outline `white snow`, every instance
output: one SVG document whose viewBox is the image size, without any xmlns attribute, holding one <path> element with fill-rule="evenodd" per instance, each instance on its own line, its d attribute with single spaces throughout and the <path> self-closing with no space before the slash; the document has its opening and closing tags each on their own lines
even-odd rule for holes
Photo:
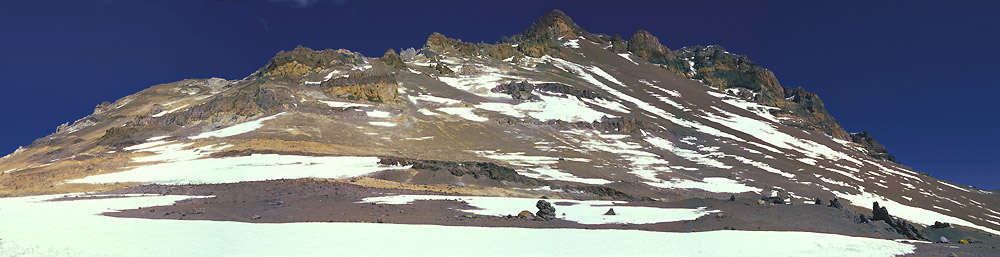
<svg viewBox="0 0 1000 257">
<path fill-rule="evenodd" d="M 447 105 L 456 105 L 461 103 L 462 101 L 454 99 L 441 97 L 430 95 L 418 95 L 414 96 L 409 96 L 409 99 L 415 103 L 418 101 L 434 103 L 442 104 Z"/>
<path fill-rule="evenodd" d="M 273 179 L 320 178 L 343 178 L 363 175 L 382 170 L 404 168 L 404 167 L 378 165 L 379 157 L 327 156 L 323 157 L 268 154 L 255 154 L 250 156 L 198 159 L 180 159 L 175 161 L 141 166 L 126 171 L 90 176 L 84 178 L 68 181 L 68 183 L 105 183 L 128 182 L 167 184 L 188 184 L 233 183 L 247 181 L 259 181 Z"/>
<path fill-rule="evenodd" d="M 636 62 L 631 58 L 629 53 L 620 53 L 618 55 L 627 60 L 631 62 L 636 65 L 638 65 L 638 63 Z"/>
<path fill-rule="evenodd" d="M 612 183 L 612 181 L 598 178 L 581 178 L 565 171 L 552 167 L 559 162 L 561 158 L 548 156 L 539 156 L 527 155 L 522 152 L 506 153 L 489 150 L 481 150 L 479 151 L 470 151 L 482 157 L 491 159 L 504 161 L 511 165 L 530 169 L 533 173 L 521 169 L 517 169 L 518 173 L 525 176 L 538 179 L 547 179 L 576 182 L 587 184 L 605 184 Z M 563 161 L 590 162 L 590 159 L 580 158 L 562 158 Z"/>
<path fill-rule="evenodd" d="M 587 98 L 579 98 L 584 102 L 599 106 L 610 110 L 622 113 L 629 113 L 628 108 L 618 102 L 614 101 L 607 100 L 600 98 L 589 99 Z"/>
<path fill-rule="evenodd" d="M 644 110 L 678 125 L 695 129 L 707 134 L 722 138 L 730 139 L 735 141 L 744 142 L 745 140 L 711 127 L 692 121 L 681 119 L 653 105 L 627 94 L 621 92 L 605 84 L 594 77 L 591 73 L 598 75 L 604 79 L 625 88 L 629 87 L 598 67 L 588 67 L 557 58 L 543 55 L 543 59 L 551 62 L 559 68 L 570 70 L 584 80 L 606 91 L 622 100 L 629 102 Z"/>
<path fill-rule="evenodd" d="M 970 190 L 954 185 L 943 181 L 937 181 L 941 184 L 966 192 L 970 192 Z"/>
<path fill-rule="evenodd" d="M 748 158 L 742 156 L 728 155 L 744 163 L 761 169 L 768 172 L 777 174 L 787 178 L 794 178 L 795 176 L 794 174 L 788 173 L 769 166 L 768 164 L 761 162 L 752 160 Z"/>
<path fill-rule="evenodd" d="M 200 139 L 204 139 L 214 137 L 226 137 L 233 136 L 250 132 L 258 129 L 263 126 L 263 122 L 264 122 L 278 117 L 286 113 L 281 113 L 270 116 L 261 118 L 255 120 L 233 125 L 225 128 L 213 131 L 201 133 L 201 134 L 189 137 L 189 139 L 195 140 Z"/>
<path fill-rule="evenodd" d="M 385 111 L 373 110 L 366 113 L 368 117 L 375 118 L 388 118 L 390 117 L 390 113 Z"/>
<path fill-rule="evenodd" d="M 37 196 L 0 199 L 0 234 L 4 235 L 0 245 L 0 255 L 17 256 L 329 256 L 495 256 L 499 255 L 516 256 L 661 256 L 665 255 L 690 256 L 890 256 L 912 253 L 915 246 L 886 240 L 807 232 L 741 231 L 715 231 L 686 233 L 619 230 L 501 228 L 363 223 L 291 223 L 269 224 L 192 220 L 117 218 L 98 215 L 102 212 L 172 204 L 190 196 L 160 195 L 68 201 L 45 201 L 59 196 Z M 761 247 L 756 237 L 782 243 L 781 247 Z M 391 242 L 391 247 L 379 247 L 380 242 Z"/>
<path fill-rule="evenodd" d="M 460 75 L 453 77 L 448 77 L 444 76 L 438 77 L 439 80 L 451 86 L 474 94 L 482 97 L 501 98 L 510 99 L 509 95 L 502 93 L 493 92 L 490 90 L 505 80 L 524 80 L 523 78 L 507 75 L 498 69 L 484 66 L 480 68 L 481 74 L 473 76 Z M 459 68 L 455 66 L 455 71 Z"/>
<path fill-rule="evenodd" d="M 152 115 L 152 117 L 160 117 L 170 113 L 172 113 L 187 107 L 190 105 L 186 104 L 181 106 L 180 106 L 167 111 L 162 111 L 156 114 Z"/>
<path fill-rule="evenodd" d="M 422 108 L 417 110 L 419 111 L 418 112 L 425 115 L 430 116 L 434 116 L 439 115 L 439 114 L 432 111 L 428 109 Z"/>
<path fill-rule="evenodd" d="M 724 193 L 760 192 L 762 189 L 746 185 L 732 179 L 721 177 L 707 177 L 699 181 L 689 180 L 674 178 L 666 181 L 654 182 L 645 182 L 648 184 L 654 186 L 665 188 L 700 189 L 709 192 Z"/>
<path fill-rule="evenodd" d="M 592 122 L 601 120 L 604 116 L 614 117 L 614 116 L 592 109 L 577 97 L 562 94 L 556 95 L 552 95 L 537 93 L 533 94 L 541 99 L 538 101 L 532 101 L 515 104 L 501 103 L 481 103 L 474 106 L 480 109 L 498 112 L 510 116 L 522 118 L 525 117 L 531 117 L 543 121 L 560 120 L 570 122 Z"/>
<path fill-rule="evenodd" d="M 477 122 L 485 122 L 490 120 L 484 117 L 478 116 L 471 111 L 475 108 L 467 107 L 447 107 L 445 108 L 440 108 L 436 110 L 449 114 L 461 117 L 461 118 Z"/>
<path fill-rule="evenodd" d="M 574 48 L 580 48 L 579 43 L 579 39 L 569 39 L 568 41 L 562 44 L 563 47 Z"/>
<path fill-rule="evenodd" d="M 368 123 L 371 125 L 386 127 L 392 127 L 397 126 L 397 124 L 392 122 L 377 121 L 373 121 Z"/>
<path fill-rule="evenodd" d="M 370 104 L 365 104 L 349 102 L 335 101 L 319 100 L 319 102 L 326 104 L 331 107 L 345 108 L 356 107 L 366 107 L 373 106 Z"/>
<path fill-rule="evenodd" d="M 557 218 L 584 224 L 608 224 L 617 223 L 644 224 L 690 220 L 719 211 L 706 211 L 704 207 L 694 209 L 680 208 L 665 208 L 634 206 L 623 206 L 615 204 L 628 204 L 624 201 L 589 201 L 554 199 L 547 199 L 556 208 Z M 472 196 L 416 195 L 395 195 L 391 196 L 371 197 L 361 200 L 366 203 L 389 204 L 409 204 L 419 200 L 448 200 L 465 202 L 473 208 L 459 210 L 480 215 L 495 215 L 499 216 L 516 215 L 523 210 L 536 210 L 535 204 L 540 199 L 527 198 Z M 617 215 L 603 215 L 610 208 L 614 208 Z"/>
<path fill-rule="evenodd" d="M 956 217 L 950 216 L 922 208 L 905 205 L 886 198 L 882 196 L 866 192 L 862 186 L 857 194 L 847 194 L 836 190 L 831 192 L 839 198 L 847 199 L 852 205 L 870 209 L 873 202 L 879 202 L 880 206 L 886 207 L 893 216 L 905 219 L 917 224 L 928 225 L 932 224 L 936 221 L 945 222 L 969 227 L 982 230 L 993 234 L 1000 235 L 1000 231 L 976 224 Z"/>
</svg>

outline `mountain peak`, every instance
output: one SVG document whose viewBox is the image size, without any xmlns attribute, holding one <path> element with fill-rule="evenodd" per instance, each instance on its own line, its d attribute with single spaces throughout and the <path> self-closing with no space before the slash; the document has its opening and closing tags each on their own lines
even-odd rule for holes
<svg viewBox="0 0 1000 257">
<path fill-rule="evenodd" d="M 589 33 L 580 28 L 572 19 L 560 10 L 556 9 L 544 15 L 527 29 L 516 37 L 519 40 L 529 40 L 537 38 L 556 38 L 560 37 L 567 38 L 575 38 L 586 37 Z"/>
</svg>

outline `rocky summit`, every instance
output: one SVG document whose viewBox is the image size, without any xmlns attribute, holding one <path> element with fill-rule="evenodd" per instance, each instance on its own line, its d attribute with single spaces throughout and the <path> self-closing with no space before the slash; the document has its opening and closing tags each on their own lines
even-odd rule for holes
<svg viewBox="0 0 1000 257">
<path fill-rule="evenodd" d="M 996 193 L 941 180 L 901 164 L 868 132 L 848 133 L 826 109 L 820 97 L 804 88 L 784 87 L 771 71 L 720 46 L 693 46 L 670 49 L 649 31 L 639 30 L 628 38 L 588 32 L 559 10 L 548 13 L 521 33 L 492 44 L 466 42 L 433 32 L 420 49 L 390 50 L 373 58 L 348 50 L 315 50 L 303 46 L 280 52 L 254 73 L 240 80 L 192 79 L 153 86 L 113 102 L 102 103 L 90 114 L 0 159 L 0 255 L 48 255 L 65 249 L 83 255 L 100 255 L 102 249 L 127 256 L 149 253 L 118 246 L 119 241 L 168 255 L 395 255 L 399 254 L 526 255 L 577 254 L 581 255 L 856 256 L 935 255 L 944 252 L 965 256 L 1000 254 L 1000 200 Z M 235 231 L 246 249 L 233 247 L 199 231 Z M 308 248 L 295 245 L 322 239 Z M 945 237 L 952 243 L 929 243 Z"/>
</svg>

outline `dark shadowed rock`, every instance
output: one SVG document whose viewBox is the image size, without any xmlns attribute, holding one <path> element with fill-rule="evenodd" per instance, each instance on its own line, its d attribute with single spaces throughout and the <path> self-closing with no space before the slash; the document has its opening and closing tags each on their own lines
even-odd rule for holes
<svg viewBox="0 0 1000 257">
<path fill-rule="evenodd" d="M 951 227 L 950 223 L 946 223 L 937 221 L 935 221 L 935 223 L 928 228 L 935 229 L 945 228 L 949 228 Z"/>
<path fill-rule="evenodd" d="M 603 214 L 606 215 L 616 215 L 616 214 L 613 208 L 609 208 L 609 210 L 605 213 Z"/>
<path fill-rule="evenodd" d="M 842 209 L 843 207 L 839 202 L 837 199 L 833 199 L 829 201 L 828 207 L 834 207 L 832 208 Z"/>
<path fill-rule="evenodd" d="M 545 221 L 549 221 L 555 219 L 556 215 L 556 210 L 548 201 L 540 200 L 536 203 L 536 207 L 539 209 L 536 213 L 537 218 Z"/>
<path fill-rule="evenodd" d="M 881 159 L 893 162 L 898 163 L 898 162 L 892 154 L 889 154 L 885 146 L 881 144 L 873 137 L 872 137 L 868 131 L 862 131 L 862 132 L 850 134 L 850 138 L 852 142 L 856 143 L 862 146 L 867 152 L 866 154 L 874 158 Z"/>
</svg>

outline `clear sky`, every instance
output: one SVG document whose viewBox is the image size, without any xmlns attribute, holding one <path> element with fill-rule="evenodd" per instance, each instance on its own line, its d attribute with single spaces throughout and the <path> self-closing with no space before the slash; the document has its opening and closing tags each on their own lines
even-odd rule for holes
<svg viewBox="0 0 1000 257">
<path fill-rule="evenodd" d="M 735 53 L 748 55 L 755 62 L 773 71 L 784 86 L 802 87 L 820 94 L 828 109 L 850 133 L 867 129 L 903 163 L 943 179 L 988 189 L 1000 189 L 1000 165 L 996 164 L 1000 142 L 1000 109 L 993 101 L 998 95 L 1000 28 L 1000 1 L 604 1 L 478 1 L 224 0 L 183 1 L 70 0 L 62 1 L 39 0 L 35 1 L 5 1 L 0 9 L 0 121 L 0 152 L 4 155 L 54 131 L 57 125 L 87 116 L 101 101 L 112 101 L 153 85 L 186 79 L 215 77 L 239 79 L 255 71 L 279 50 L 289 50 L 300 44 L 316 49 L 343 48 L 378 57 L 388 48 L 419 48 L 433 31 L 472 42 L 496 42 L 501 36 L 519 33 L 547 11 L 560 8 L 590 33 L 621 34 L 626 40 L 636 29 L 647 29 L 673 50 L 688 45 L 720 45 Z"/>
</svg>

